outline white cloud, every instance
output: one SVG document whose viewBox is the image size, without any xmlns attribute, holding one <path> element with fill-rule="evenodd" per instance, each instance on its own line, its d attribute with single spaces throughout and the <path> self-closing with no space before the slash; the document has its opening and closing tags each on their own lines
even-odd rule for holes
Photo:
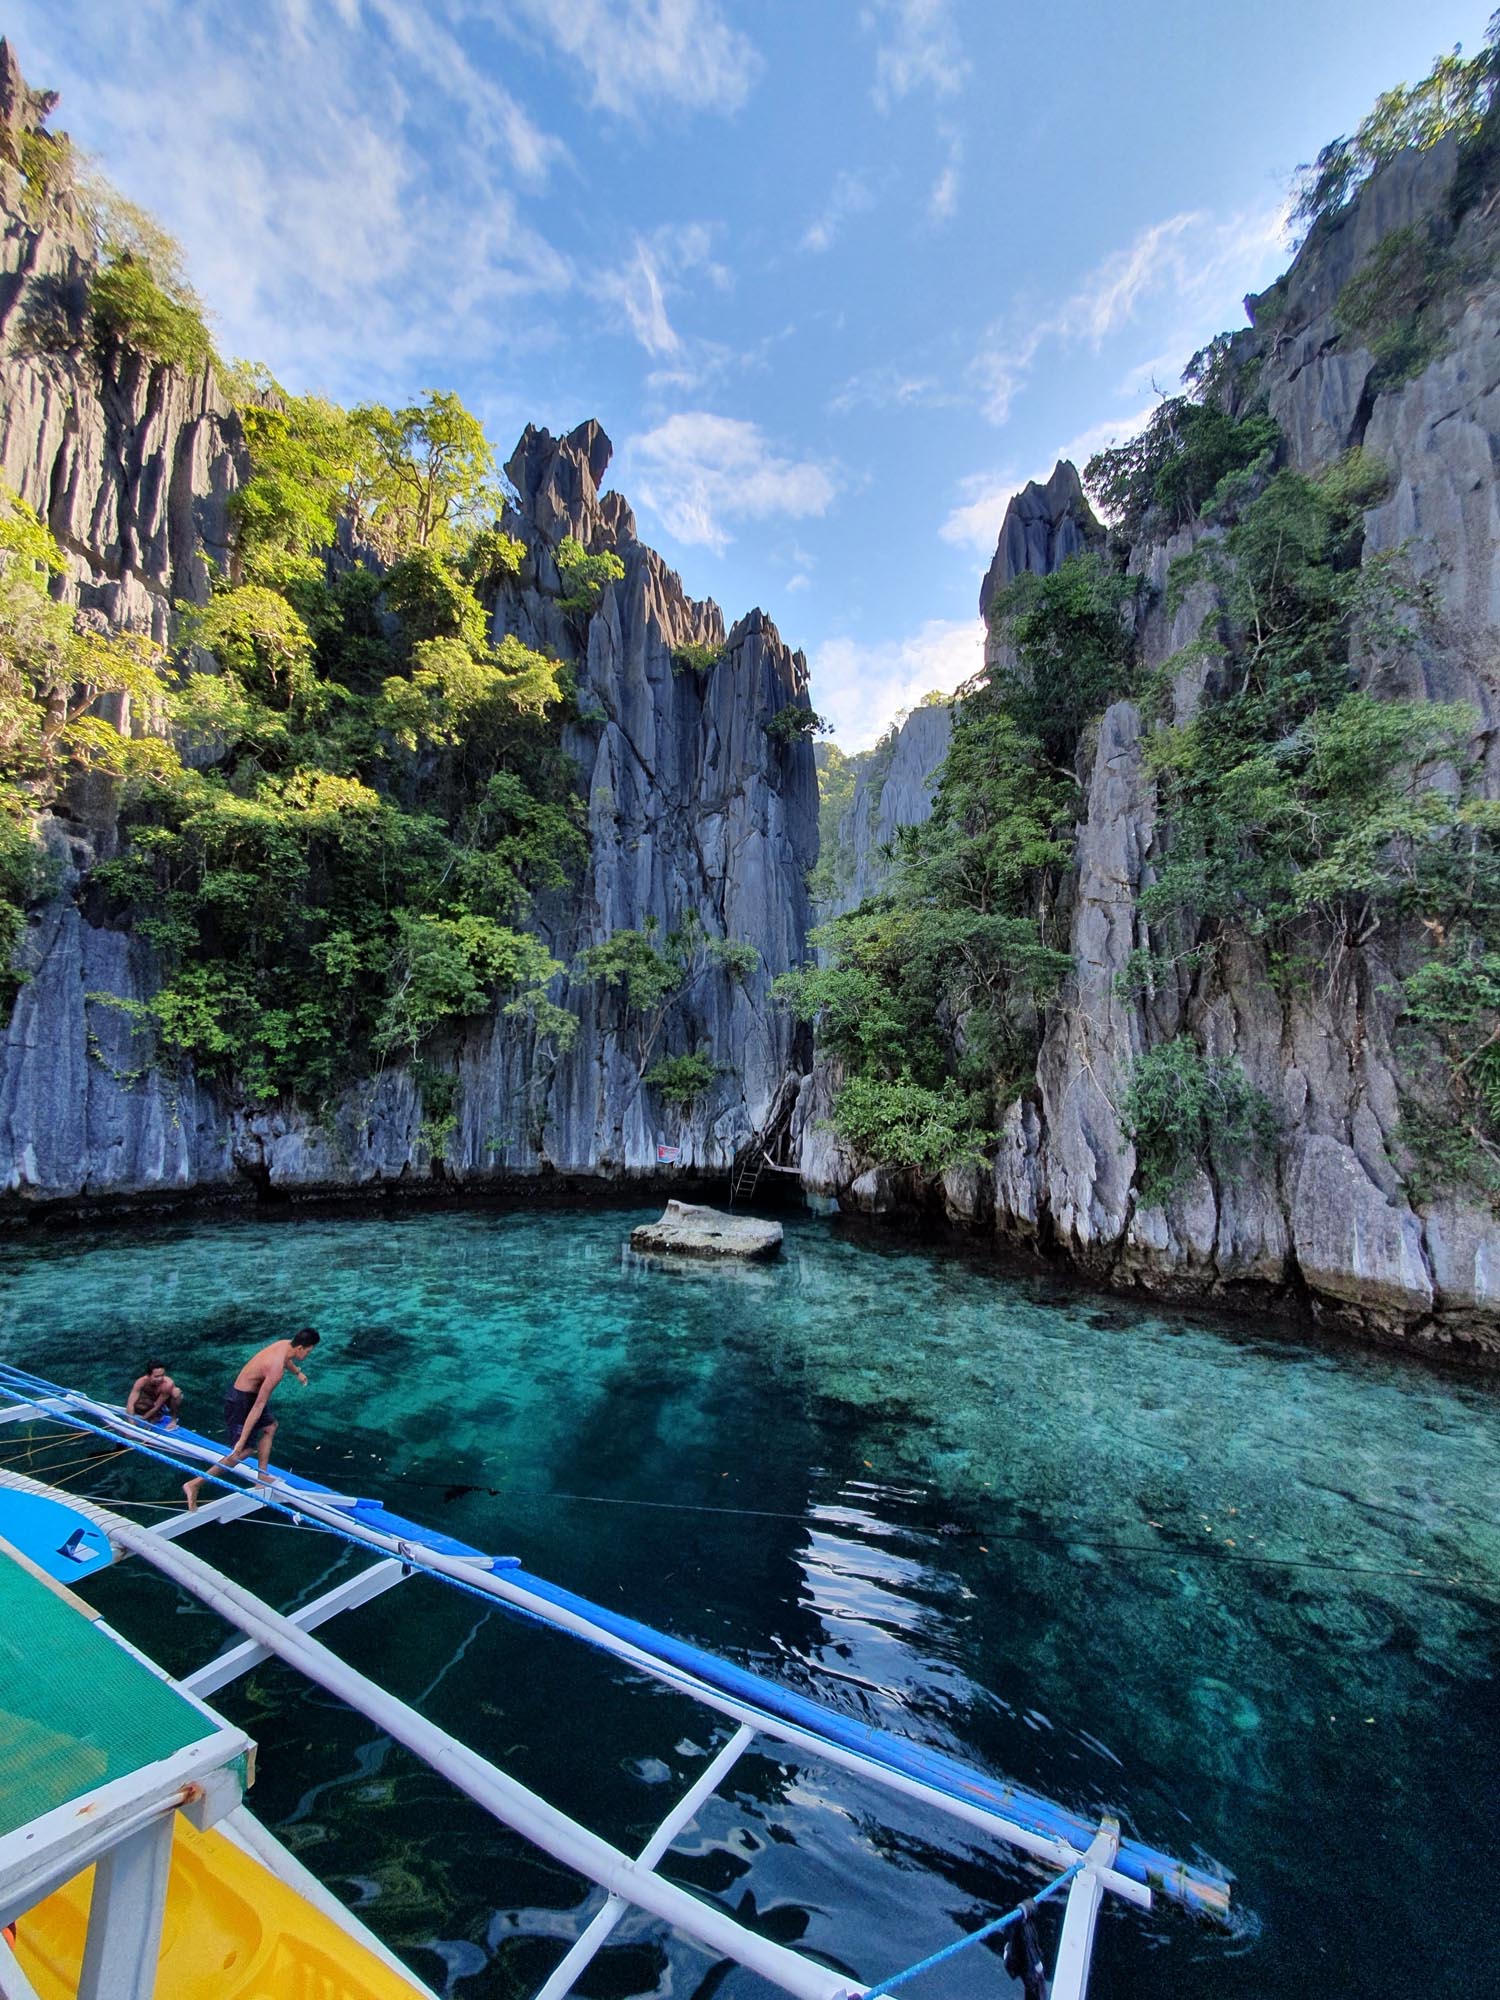
<svg viewBox="0 0 1500 2000">
<path fill-rule="evenodd" d="M 1025 381 L 1035 356 L 1055 327 L 1050 324 L 1036 326 L 1017 344 L 1009 345 L 989 339 L 975 357 L 969 371 L 980 394 L 982 412 L 991 423 L 1002 427 L 1008 419 L 1012 402 Z"/>
<path fill-rule="evenodd" d="M 1012 472 L 1003 471 L 971 475 L 960 481 L 959 490 L 963 497 L 950 511 L 939 529 L 940 538 L 951 544 L 973 548 L 983 554 L 994 550 L 1008 502 L 1028 481 Z"/>
<path fill-rule="evenodd" d="M 821 252 L 828 250 L 850 216 L 869 210 L 873 205 L 873 195 L 866 181 L 860 176 L 847 170 L 840 170 L 821 212 L 808 226 L 801 240 L 801 247 L 804 251 Z"/>
<path fill-rule="evenodd" d="M 957 132 L 949 132 L 947 140 L 947 158 L 928 195 L 928 216 L 935 224 L 948 220 L 956 210 L 960 186 L 963 155 L 963 139 Z"/>
<path fill-rule="evenodd" d="M 637 237 L 631 258 L 624 264 L 601 274 L 594 284 L 599 298 L 622 309 L 636 339 L 649 355 L 656 357 L 677 355 L 682 344 L 667 315 L 660 272 L 646 241 Z"/>
<path fill-rule="evenodd" d="M 938 531 L 942 539 L 952 545 L 972 548 L 987 559 L 995 551 L 1007 504 L 1032 479 L 1045 482 L 1058 459 L 1069 459 L 1081 470 L 1089 458 L 1102 447 L 1132 437 L 1148 420 L 1155 403 L 1150 403 L 1124 417 L 1099 422 L 1059 446 L 1049 462 L 1023 477 L 1010 470 L 972 475 L 960 482 L 961 500 L 951 509 Z"/>
<path fill-rule="evenodd" d="M 732 274 L 710 256 L 714 232 L 709 225 L 697 222 L 683 225 L 667 225 L 634 239 L 630 256 L 621 264 L 603 271 L 587 281 L 588 287 L 601 301 L 623 313 L 633 335 L 652 358 L 673 360 L 675 365 L 652 380 L 681 384 L 697 375 L 697 370 L 677 361 L 685 346 L 669 319 L 666 305 L 668 290 L 677 289 L 689 274 L 699 270 L 718 291 L 732 288 Z"/>
<path fill-rule="evenodd" d="M 1003 325 L 992 327 L 969 366 L 986 417 L 997 426 L 1006 423 L 1014 400 L 1044 348 L 1086 343 L 1097 353 L 1107 340 L 1151 314 L 1152 359 L 1131 366 L 1125 384 L 1139 386 L 1142 371 L 1159 370 L 1162 354 L 1174 355 L 1173 376 L 1193 349 L 1233 317 L 1249 280 L 1253 284 L 1281 254 L 1284 240 L 1285 205 L 1241 212 L 1220 222 L 1203 211 L 1184 212 L 1143 229 L 1128 246 L 1107 256 L 1057 309 L 1034 316 L 1021 334 Z"/>
<path fill-rule="evenodd" d="M 543 183 L 553 162 L 568 157 L 562 142 L 540 130 L 514 98 L 468 55 L 458 38 L 430 11 L 420 16 L 397 0 L 362 0 L 372 19 L 379 22 L 407 65 L 424 77 L 428 86 L 461 103 L 478 130 L 498 132 L 519 175 L 530 184 Z M 360 0 L 346 0 L 340 11 L 347 28 L 358 26 Z"/>
<path fill-rule="evenodd" d="M 545 338 L 551 305 L 576 283 L 571 265 L 522 216 L 517 185 L 534 185 L 565 153 L 449 34 L 460 8 L 437 6 L 425 44 L 393 0 L 348 0 L 337 10 L 278 0 L 250 9 L 233 0 L 201 0 L 189 10 L 168 0 L 76 0 L 64 10 L 45 0 L 13 0 L 8 23 L 35 78 L 65 90 L 63 122 L 131 197 L 153 211 L 182 239 L 195 284 L 214 309 L 222 350 L 265 360 L 295 389 L 320 388 L 342 397 L 406 395 L 493 348 L 497 324 L 517 339 Z M 162 98 L 162 50 L 171 49 L 171 115 L 143 117 Z"/>
<path fill-rule="evenodd" d="M 811 461 L 777 456 L 756 424 L 700 411 L 678 413 L 632 441 L 622 457 L 621 486 L 628 486 L 680 542 L 722 550 L 732 538 L 726 524 L 732 520 L 822 515 L 834 499 L 835 487 L 829 470 Z"/>
<path fill-rule="evenodd" d="M 827 404 L 832 413 L 844 415 L 864 406 L 880 409 L 902 408 L 917 405 L 926 406 L 951 402 L 955 399 L 934 376 L 911 373 L 898 365 L 882 364 L 863 370 L 848 378 Z"/>
<path fill-rule="evenodd" d="M 1144 229 L 1130 245 L 1106 258 L 1063 309 L 1064 326 L 1070 334 L 1077 327 L 1097 348 L 1108 333 L 1133 316 L 1142 295 L 1183 277 L 1182 238 L 1209 220 L 1200 212 L 1186 212 Z"/>
<path fill-rule="evenodd" d="M 658 404 L 667 408 L 690 397 L 701 400 L 727 378 L 762 372 L 769 368 L 772 352 L 797 332 L 794 322 L 741 348 L 702 336 L 686 338 L 669 364 L 649 371 L 643 383 Z M 719 290 L 732 289 L 732 277 L 718 264 L 707 264 L 704 273 Z"/>
<path fill-rule="evenodd" d="M 773 558 L 785 563 L 792 572 L 783 588 L 790 594 L 811 588 L 813 579 L 811 573 L 816 566 L 816 558 L 793 538 L 783 547 L 773 552 Z"/>
<path fill-rule="evenodd" d="M 984 629 L 977 617 L 969 620 L 930 620 L 904 638 L 867 645 L 848 637 L 837 637 L 816 648 L 809 661 L 812 702 L 846 753 L 872 747 L 896 715 L 917 705 L 931 691 L 952 692 L 978 672 L 982 664 Z"/>
<path fill-rule="evenodd" d="M 919 90 L 928 90 L 941 97 L 959 90 L 970 66 L 964 57 L 949 0 L 871 0 L 861 14 L 861 26 L 877 36 L 873 100 L 879 109 L 886 112 L 898 101 Z"/>
<path fill-rule="evenodd" d="M 632 119 L 662 103 L 709 112 L 733 112 L 743 104 L 764 66 L 749 38 L 726 22 L 716 0 L 507 0 L 506 14 L 533 30 L 589 82 L 591 103 L 603 110 Z"/>
</svg>

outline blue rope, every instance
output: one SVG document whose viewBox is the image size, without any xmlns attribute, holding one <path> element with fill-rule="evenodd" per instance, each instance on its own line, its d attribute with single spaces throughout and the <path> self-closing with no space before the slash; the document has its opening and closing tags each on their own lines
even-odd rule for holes
<svg viewBox="0 0 1500 2000">
<path fill-rule="evenodd" d="M 970 1946 L 1005 1931 L 1020 1919 L 1028 1903 L 1038 1904 L 1049 1899 L 1071 1882 L 1085 1864 L 1081 1859 L 1036 1894 L 1003 1915 L 937 1952 L 867 1989 L 863 2000 L 874 2000 L 915 1977 L 945 1962 Z"/>
<path fill-rule="evenodd" d="M 310 1532 L 325 1533 L 369 1554 L 392 1557 L 392 1552 L 333 1523 L 307 1515 L 292 1501 L 270 1495 L 260 1485 L 234 1479 L 225 1474 L 200 1469 L 196 1464 L 139 1441 L 128 1440 L 129 1448 L 145 1458 L 154 1460 L 177 1472 L 185 1472 L 227 1492 L 255 1495 L 262 1507 L 285 1516 Z M 533 1609 L 497 1597 L 451 1573 L 432 1568 L 411 1548 L 393 1554 L 405 1567 L 473 1598 L 489 1608 L 544 1631 L 557 1632 L 557 1624 Z M 82 1431 L 114 1443 L 122 1442 L 122 1433 L 71 1409 L 63 1421 Z M 45 1399 L 15 1385 L 15 1378 L 23 1372 L 0 1363 L 0 1381 L 9 1376 L 8 1391 L 21 1401 L 36 1404 L 59 1393 L 48 1385 Z M 586 1634 L 576 1634 L 583 1644 L 611 1659 L 618 1656 Z M 110 1502 L 104 1497 L 95 1503 L 107 1510 Z M 685 1689 L 689 1699 L 703 1699 Z"/>
</svg>

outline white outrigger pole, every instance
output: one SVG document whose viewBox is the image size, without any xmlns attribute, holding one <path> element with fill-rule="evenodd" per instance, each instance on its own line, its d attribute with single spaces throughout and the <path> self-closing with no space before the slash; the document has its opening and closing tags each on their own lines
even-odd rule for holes
<svg viewBox="0 0 1500 2000">
<path fill-rule="evenodd" d="M 98 1527 L 119 1553 L 137 1555 L 211 1608 L 244 1637 L 178 1684 L 199 1701 L 275 1656 L 387 1732 L 504 1824 L 605 1891 L 606 1901 L 540 1989 L 536 2000 L 563 2000 L 631 1905 L 805 2000 L 853 2000 L 883 1993 L 974 1941 L 1020 1919 L 1020 1908 L 937 1954 L 867 1987 L 759 1934 L 657 1871 L 670 1846 L 759 1735 L 833 1764 L 999 1838 L 1055 1873 L 1032 1902 L 1066 1891 L 1067 1898 L 1051 1988 L 1052 2000 L 1085 2000 L 1097 1915 L 1106 1893 L 1148 1910 L 1155 1890 L 1198 1912 L 1222 1916 L 1228 1908 L 1227 1882 L 1128 1840 L 1111 1818 L 1093 1826 L 1065 1809 L 832 1710 L 528 1575 L 513 1557 L 492 1558 L 390 1513 L 384 1507 L 287 1474 L 249 1491 L 240 1479 L 215 1474 L 221 1498 L 148 1528 L 105 1508 L 0 1468 L 0 1485 L 52 1495 Z M 577 1637 L 735 1724 L 727 1741 L 634 1858 L 590 1831 L 339 1658 L 311 1635 L 314 1628 L 419 1572 Z M 280 1613 L 177 1543 L 203 1523 L 228 1521 L 261 1508 L 282 1512 L 371 1550 L 378 1561 L 292 1614 Z M 215 1446 L 192 1433 L 144 1425 L 111 1406 L 0 1364 L 0 1387 L 17 1399 L 0 1413 L 0 1425 L 48 1415 L 190 1472 L 219 1459 Z"/>
</svg>

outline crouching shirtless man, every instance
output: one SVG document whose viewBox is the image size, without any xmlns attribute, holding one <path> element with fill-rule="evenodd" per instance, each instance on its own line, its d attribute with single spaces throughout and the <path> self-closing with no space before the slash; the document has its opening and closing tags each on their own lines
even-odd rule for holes
<svg viewBox="0 0 1500 2000">
<path fill-rule="evenodd" d="M 156 1360 L 149 1360 L 145 1371 L 133 1384 L 125 1404 L 125 1413 L 148 1423 L 161 1423 L 163 1428 L 176 1428 L 183 1398 L 181 1390 L 167 1373 L 164 1364 Z"/>
<path fill-rule="evenodd" d="M 252 1356 L 240 1370 L 231 1389 L 226 1394 L 224 1407 L 226 1434 L 232 1450 L 208 1468 L 205 1474 L 186 1481 L 183 1490 L 190 1510 L 195 1510 L 206 1474 L 239 1464 L 254 1446 L 259 1464 L 258 1482 L 267 1483 L 269 1458 L 277 1421 L 270 1413 L 270 1396 L 288 1370 L 306 1387 L 307 1379 L 299 1364 L 319 1342 L 319 1333 L 308 1327 L 293 1336 L 270 1343 Z"/>
</svg>

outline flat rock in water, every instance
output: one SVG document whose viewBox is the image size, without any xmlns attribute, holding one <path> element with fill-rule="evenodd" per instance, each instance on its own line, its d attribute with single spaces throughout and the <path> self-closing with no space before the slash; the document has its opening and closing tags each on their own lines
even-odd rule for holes
<svg viewBox="0 0 1500 2000">
<path fill-rule="evenodd" d="M 730 1215 L 706 1206 L 671 1199 L 659 1221 L 638 1226 L 631 1232 L 631 1248 L 638 1252 L 675 1254 L 709 1258 L 717 1257 L 771 1259 L 782 1249 L 783 1233 L 781 1224 L 750 1217 Z"/>
</svg>

